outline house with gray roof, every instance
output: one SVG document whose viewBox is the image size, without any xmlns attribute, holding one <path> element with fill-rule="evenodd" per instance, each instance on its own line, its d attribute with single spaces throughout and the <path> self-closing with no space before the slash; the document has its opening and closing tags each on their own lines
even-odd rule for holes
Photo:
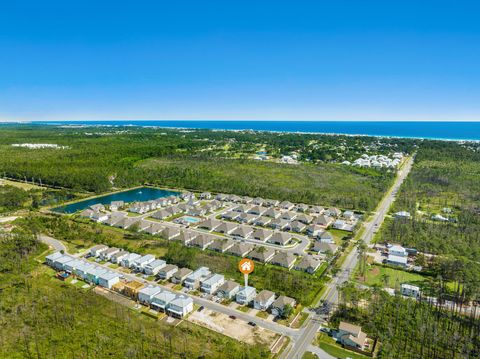
<svg viewBox="0 0 480 359">
<path fill-rule="evenodd" d="M 334 244 L 335 243 L 333 235 L 330 232 L 324 231 L 323 232 L 319 234 L 316 238 L 317 240 L 321 242 Z"/>
<path fill-rule="evenodd" d="M 183 244 L 184 245 L 190 245 L 190 243 L 200 234 L 198 234 L 195 232 L 187 230 L 182 230 L 179 235 L 173 238 L 173 241 L 177 241 Z"/>
<path fill-rule="evenodd" d="M 292 222 L 290 226 L 291 230 L 292 230 L 299 233 L 305 230 L 306 229 L 306 225 L 303 223 L 299 221 L 296 220 Z"/>
<path fill-rule="evenodd" d="M 279 207 L 285 210 L 290 210 L 294 208 L 295 206 L 294 204 L 288 201 L 282 201 L 279 205 Z"/>
<path fill-rule="evenodd" d="M 227 253 L 241 257 L 245 257 L 254 247 L 254 245 L 249 243 L 244 243 L 238 242 L 240 243 L 235 243 L 231 248 L 227 250 Z"/>
<path fill-rule="evenodd" d="M 101 286 L 105 288 L 111 289 L 113 285 L 114 285 L 120 281 L 120 276 L 118 273 L 111 271 L 100 271 L 102 272 L 98 273 L 96 283 Z"/>
<path fill-rule="evenodd" d="M 308 273 L 312 274 L 319 268 L 321 264 L 321 260 L 317 259 L 310 255 L 306 255 L 293 267 L 297 270 L 304 271 Z"/>
<path fill-rule="evenodd" d="M 200 286 L 200 290 L 203 292 L 210 294 L 214 294 L 218 289 L 225 281 L 225 279 L 223 275 L 214 273 L 202 280 L 201 279 Z"/>
<path fill-rule="evenodd" d="M 278 218 L 276 219 L 272 219 L 268 226 L 274 229 L 281 230 L 288 230 L 290 227 L 290 223 L 287 221 L 283 219 Z"/>
<path fill-rule="evenodd" d="M 184 286 L 191 289 L 195 289 L 199 287 L 201 281 L 203 280 L 211 274 L 209 268 L 205 267 L 200 267 L 193 272 L 185 278 L 184 282 Z"/>
<path fill-rule="evenodd" d="M 221 215 L 222 217 L 223 218 L 229 220 L 235 220 L 239 217 L 240 213 L 241 212 L 229 211 L 227 212 L 226 212 Z"/>
<path fill-rule="evenodd" d="M 153 285 L 149 285 L 142 288 L 138 291 L 138 298 L 139 302 L 145 305 L 150 305 L 154 296 L 160 293 L 161 293 L 162 289 L 160 287 Z"/>
<path fill-rule="evenodd" d="M 255 309 L 264 311 L 268 309 L 273 303 L 275 299 L 275 293 L 267 290 L 263 290 L 259 293 L 258 293 L 254 300 L 254 307 Z"/>
<path fill-rule="evenodd" d="M 150 304 L 151 308 L 157 311 L 162 312 L 166 312 L 167 309 L 169 304 L 176 298 L 176 294 L 173 293 L 167 290 L 162 290 L 162 291 L 154 296 L 153 297 Z"/>
<path fill-rule="evenodd" d="M 246 213 L 241 213 L 237 218 L 236 220 L 242 223 L 248 224 L 252 224 L 258 217 L 258 216 L 252 214 Z"/>
<path fill-rule="evenodd" d="M 337 245 L 332 243 L 328 243 L 316 241 L 314 244 L 313 251 L 321 253 L 326 253 L 330 252 L 334 254 L 338 249 L 338 247 Z"/>
<path fill-rule="evenodd" d="M 109 216 L 109 218 L 103 223 L 112 226 L 116 226 L 125 216 L 126 218 L 126 214 L 122 212 L 112 212 Z"/>
<path fill-rule="evenodd" d="M 169 315 L 178 318 L 182 318 L 188 314 L 188 313 L 192 312 L 194 307 L 192 298 L 184 295 L 178 295 L 175 299 L 171 301 L 167 307 L 167 311 Z"/>
<path fill-rule="evenodd" d="M 279 245 L 284 246 L 291 242 L 292 238 L 292 236 L 290 233 L 282 232 L 274 232 L 274 233 L 271 238 L 267 240 L 267 242 Z"/>
<path fill-rule="evenodd" d="M 160 259 L 157 259 L 152 262 L 147 264 L 144 269 L 144 273 L 148 275 L 156 275 L 162 268 L 166 266 L 166 262 L 165 261 Z"/>
<path fill-rule="evenodd" d="M 268 217 L 273 218 L 275 219 L 280 217 L 281 216 L 281 212 L 273 208 L 269 208 L 268 210 L 263 213 L 263 215 Z"/>
<path fill-rule="evenodd" d="M 172 283 L 179 284 L 183 284 L 184 280 L 193 272 L 191 269 L 187 268 L 181 268 L 172 275 L 171 278 Z"/>
<path fill-rule="evenodd" d="M 215 238 L 212 243 L 209 247 L 209 249 L 218 252 L 223 253 L 225 252 L 235 244 L 236 243 L 232 240 L 227 238 Z"/>
<path fill-rule="evenodd" d="M 197 236 L 191 241 L 189 245 L 195 247 L 197 247 L 203 250 L 204 250 L 214 242 L 215 237 L 214 237 L 210 235 L 202 234 Z"/>
<path fill-rule="evenodd" d="M 250 237 L 253 233 L 253 228 L 245 225 L 240 225 L 235 229 L 231 232 L 231 234 L 232 236 L 241 238 L 245 239 Z"/>
<path fill-rule="evenodd" d="M 259 216 L 261 217 L 256 218 L 253 224 L 257 226 L 261 226 L 263 227 L 268 225 L 272 220 L 272 218 L 264 216 Z"/>
<path fill-rule="evenodd" d="M 280 218 L 287 221 L 291 221 L 295 220 L 298 214 L 295 212 L 289 211 L 283 212 Z"/>
<path fill-rule="evenodd" d="M 149 222 L 150 225 L 143 229 L 143 232 L 147 233 L 151 235 L 155 235 L 159 233 L 165 229 L 166 228 L 159 223 L 151 222 Z"/>
<path fill-rule="evenodd" d="M 171 240 L 180 235 L 180 230 L 176 227 L 167 227 L 161 232 L 160 236 L 168 240 Z"/>
<path fill-rule="evenodd" d="M 331 225 L 334 221 L 335 220 L 331 217 L 322 214 L 317 217 L 313 219 L 313 224 L 316 224 L 324 227 L 325 228 L 326 228 Z"/>
<path fill-rule="evenodd" d="M 217 292 L 217 296 L 221 298 L 230 299 L 234 298 L 239 291 L 240 290 L 240 286 L 237 282 L 227 280 L 219 287 Z"/>
<path fill-rule="evenodd" d="M 257 228 L 253 234 L 253 238 L 262 242 L 264 242 L 271 238 L 273 234 L 273 232 L 272 230 L 259 228 L 258 230 Z"/>
<path fill-rule="evenodd" d="M 300 213 L 296 218 L 296 220 L 301 222 L 307 225 L 311 223 L 313 219 L 313 217 L 304 213 Z"/>
<path fill-rule="evenodd" d="M 275 254 L 271 260 L 271 263 L 277 265 L 281 266 L 285 268 L 290 269 L 293 267 L 296 260 L 296 256 L 293 254 L 289 252 L 279 252 Z"/>
<path fill-rule="evenodd" d="M 257 246 L 253 251 L 248 254 L 248 257 L 254 260 L 265 263 L 269 262 L 274 256 L 275 254 L 275 250 L 269 247 Z"/>
<path fill-rule="evenodd" d="M 248 286 L 241 286 L 235 297 L 238 304 L 244 305 L 248 305 L 255 299 L 256 295 L 256 290 L 254 287 Z"/>
<path fill-rule="evenodd" d="M 291 307 L 291 308 L 295 308 L 296 304 L 296 302 L 293 298 L 281 295 L 272 303 L 271 311 L 273 315 L 277 316 L 281 316 L 282 315 L 284 310 L 287 305 Z"/>
<path fill-rule="evenodd" d="M 120 263 L 121 260 L 130 254 L 129 252 L 124 250 L 120 250 L 120 251 L 112 255 L 110 259 L 110 262 L 115 263 Z"/>
<path fill-rule="evenodd" d="M 171 278 L 176 275 L 178 271 L 178 267 L 176 265 L 168 264 L 167 264 L 158 271 L 157 276 L 160 280 L 167 280 Z"/>
<path fill-rule="evenodd" d="M 225 234 L 231 234 L 238 226 L 238 225 L 233 223 L 227 222 L 223 222 L 216 228 L 216 232 L 222 233 Z"/>
<path fill-rule="evenodd" d="M 326 231 L 325 230 L 322 226 L 316 224 L 312 224 L 308 226 L 306 230 L 308 235 L 312 237 L 316 237 L 322 233 Z"/>
<path fill-rule="evenodd" d="M 259 216 L 264 214 L 268 209 L 268 208 L 261 206 L 258 205 L 253 207 L 248 210 L 248 213 L 251 214 Z"/>
</svg>

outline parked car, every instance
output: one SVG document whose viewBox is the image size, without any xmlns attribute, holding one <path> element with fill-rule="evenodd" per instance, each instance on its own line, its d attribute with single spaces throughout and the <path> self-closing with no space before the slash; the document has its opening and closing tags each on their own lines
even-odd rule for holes
<svg viewBox="0 0 480 359">
<path fill-rule="evenodd" d="M 251 321 L 247 323 L 249 324 L 249 325 L 253 327 L 255 327 L 257 324 L 254 322 Z"/>
<path fill-rule="evenodd" d="M 232 315 L 229 316 L 230 319 L 235 320 L 236 318 L 236 316 Z"/>
<path fill-rule="evenodd" d="M 203 311 L 204 307 L 205 306 L 201 306 L 198 308 L 198 312 L 199 312 Z"/>
</svg>

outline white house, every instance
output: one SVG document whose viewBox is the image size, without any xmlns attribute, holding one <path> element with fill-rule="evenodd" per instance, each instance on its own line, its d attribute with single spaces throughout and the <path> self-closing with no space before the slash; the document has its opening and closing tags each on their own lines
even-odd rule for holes
<svg viewBox="0 0 480 359">
<path fill-rule="evenodd" d="M 105 261 L 109 261 L 113 255 L 121 251 L 120 250 L 120 249 L 115 247 L 111 247 L 104 251 L 100 254 L 100 258 Z"/>
<path fill-rule="evenodd" d="M 199 286 L 200 282 L 210 275 L 211 272 L 210 272 L 209 268 L 205 267 L 200 267 L 185 278 L 184 285 L 184 286 L 188 288 L 195 289 Z"/>
<path fill-rule="evenodd" d="M 74 273 L 75 269 L 79 266 L 80 266 L 84 263 L 83 261 L 78 259 L 74 259 L 74 260 L 69 261 L 63 265 L 63 269 L 67 272 L 70 273 Z"/>
<path fill-rule="evenodd" d="M 405 284 L 401 284 L 401 294 L 405 296 L 413 297 L 418 299 L 421 295 L 421 292 L 420 287 L 417 286 L 404 283 Z"/>
<path fill-rule="evenodd" d="M 216 295 L 222 298 L 231 299 L 238 293 L 240 289 L 240 285 L 237 283 L 233 281 L 229 281 L 227 280 L 220 286 Z"/>
<path fill-rule="evenodd" d="M 254 302 L 254 308 L 258 310 L 266 310 L 272 305 L 275 300 L 275 293 L 272 292 L 267 290 L 263 290 L 255 297 Z"/>
<path fill-rule="evenodd" d="M 167 290 L 164 290 L 159 293 L 153 296 L 151 300 L 151 304 L 150 304 L 152 309 L 162 312 L 166 312 L 166 310 L 170 303 L 172 301 L 176 298 L 175 294 Z"/>
<path fill-rule="evenodd" d="M 65 255 L 60 252 L 56 252 L 51 254 L 47 256 L 46 256 L 45 260 L 47 265 L 48 265 L 51 267 L 53 267 L 54 261 L 64 256 Z"/>
<path fill-rule="evenodd" d="M 146 305 L 150 305 L 154 296 L 158 294 L 162 291 L 160 287 L 152 285 L 149 285 L 142 288 L 138 291 L 138 298 L 139 302 Z"/>
<path fill-rule="evenodd" d="M 111 289 L 112 286 L 120 281 L 120 277 L 118 273 L 110 271 L 106 271 L 99 274 L 97 279 L 99 285 L 105 288 Z"/>
<path fill-rule="evenodd" d="M 256 295 L 256 290 L 255 288 L 250 286 L 246 286 L 246 287 L 242 286 L 236 295 L 236 302 L 239 304 L 243 305 L 247 305 L 253 301 L 255 299 Z"/>
<path fill-rule="evenodd" d="M 168 264 L 167 265 L 160 269 L 160 270 L 158 273 L 158 278 L 162 280 L 166 280 L 172 278 L 172 276 L 176 275 L 178 268 L 176 265 Z"/>
<path fill-rule="evenodd" d="M 64 268 L 65 264 L 73 260 L 74 260 L 74 258 L 68 255 L 62 255 L 64 256 L 60 257 L 53 261 L 53 268 L 55 268 L 57 270 L 64 270 Z"/>
<path fill-rule="evenodd" d="M 162 268 L 166 266 L 166 262 L 163 260 L 157 259 L 146 265 L 145 265 L 144 269 L 144 273 L 148 275 L 156 275 Z"/>
<path fill-rule="evenodd" d="M 97 245 L 93 247 L 91 247 L 89 252 L 91 256 L 95 257 L 99 257 L 102 252 L 106 251 L 109 247 L 105 245 Z"/>
<path fill-rule="evenodd" d="M 90 268 L 95 267 L 94 264 L 88 262 L 84 262 L 82 263 L 77 265 L 75 269 L 74 268 L 74 273 L 75 275 L 83 280 L 86 280 L 86 275 Z"/>
<path fill-rule="evenodd" d="M 182 318 L 193 310 L 193 299 L 190 297 L 182 295 L 179 295 L 168 304 L 167 310 L 168 314 L 174 317 L 178 318 Z"/>
<path fill-rule="evenodd" d="M 388 248 L 388 254 L 391 255 L 403 257 L 407 257 L 408 255 L 408 254 L 405 248 L 399 245 L 393 245 Z"/>
<path fill-rule="evenodd" d="M 136 253 L 130 253 L 120 261 L 120 265 L 123 267 L 128 268 L 132 267 L 135 260 L 139 259 L 142 256 Z"/>
<path fill-rule="evenodd" d="M 393 265 L 404 267 L 407 267 L 407 257 L 402 256 L 398 256 L 390 254 L 389 254 L 387 258 L 387 263 Z"/>
<path fill-rule="evenodd" d="M 213 274 L 201 281 L 200 287 L 203 292 L 210 294 L 214 294 L 218 289 L 225 281 L 225 279 L 223 275 L 217 274 Z"/>
<path fill-rule="evenodd" d="M 129 252 L 122 250 L 116 253 L 111 256 L 110 261 L 113 263 L 119 263 L 130 254 Z"/>
<path fill-rule="evenodd" d="M 150 254 L 148 254 L 136 259 L 133 263 L 133 267 L 138 271 L 144 272 L 143 271 L 146 265 L 154 261 L 155 260 L 155 256 Z"/>
<path fill-rule="evenodd" d="M 125 205 L 124 201 L 112 201 L 109 207 L 111 211 L 116 211 L 120 209 Z"/>
</svg>

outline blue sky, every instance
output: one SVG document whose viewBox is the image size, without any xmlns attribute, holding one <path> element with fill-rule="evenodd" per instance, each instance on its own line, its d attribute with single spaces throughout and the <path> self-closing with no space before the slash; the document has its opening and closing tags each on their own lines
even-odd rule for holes
<svg viewBox="0 0 480 359">
<path fill-rule="evenodd" d="M 480 5 L 475 1 L 185 1 L 46 1 L 11 1 L 0 4 L 0 120 L 174 119 L 357 120 L 480 120 Z"/>
</svg>

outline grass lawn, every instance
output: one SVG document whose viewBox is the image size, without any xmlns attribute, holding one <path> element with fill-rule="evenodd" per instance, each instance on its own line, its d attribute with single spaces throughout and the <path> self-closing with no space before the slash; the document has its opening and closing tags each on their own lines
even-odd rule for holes
<svg viewBox="0 0 480 359">
<path fill-rule="evenodd" d="M 302 358 L 303 359 L 318 359 L 317 355 L 310 352 L 305 352 Z"/>
<path fill-rule="evenodd" d="M 242 312 L 247 313 L 251 310 L 251 308 L 247 306 L 240 306 L 236 309 Z"/>
<path fill-rule="evenodd" d="M 394 288 L 397 284 L 407 283 L 411 284 L 420 285 L 426 280 L 426 277 L 418 273 L 408 272 L 378 265 L 373 265 L 367 268 L 365 281 L 357 275 L 357 279 L 360 283 L 365 284 L 371 286 L 376 285 L 385 286 L 385 280 L 386 282 L 386 287 Z"/>
<path fill-rule="evenodd" d="M 269 315 L 269 313 L 265 311 L 261 311 L 257 312 L 256 316 L 261 318 L 266 319 Z"/>
<path fill-rule="evenodd" d="M 320 333 L 317 339 L 317 343 L 320 348 L 329 354 L 336 358 L 347 359 L 345 358 L 360 359 L 365 359 L 369 358 L 369 357 L 347 350 L 338 345 L 335 340 L 328 336 L 322 333 Z"/>
</svg>

